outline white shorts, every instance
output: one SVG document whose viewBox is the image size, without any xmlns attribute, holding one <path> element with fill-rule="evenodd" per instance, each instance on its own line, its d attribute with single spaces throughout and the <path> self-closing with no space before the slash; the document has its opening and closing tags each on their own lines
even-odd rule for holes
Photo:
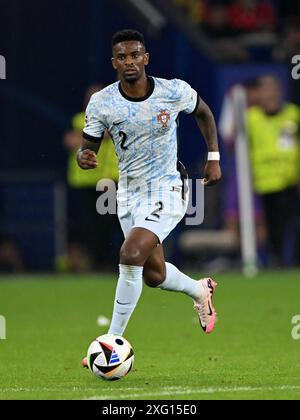
<svg viewBox="0 0 300 420">
<path fill-rule="evenodd" d="M 158 237 L 161 244 L 170 233 L 182 219 L 187 210 L 189 194 L 187 192 L 184 199 L 182 193 L 182 188 L 178 187 L 171 188 L 158 192 L 144 193 L 137 196 L 130 202 L 122 202 L 118 201 L 118 216 L 125 238 L 127 237 L 132 228 L 142 227 L 152 232 Z"/>
</svg>

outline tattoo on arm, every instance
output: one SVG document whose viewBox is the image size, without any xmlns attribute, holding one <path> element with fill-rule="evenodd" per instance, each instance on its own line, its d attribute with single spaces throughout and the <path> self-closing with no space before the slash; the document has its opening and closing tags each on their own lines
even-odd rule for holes
<svg viewBox="0 0 300 420">
<path fill-rule="evenodd" d="M 194 114 L 198 125 L 205 140 L 208 148 L 208 152 L 217 152 L 219 151 L 217 131 L 215 120 L 211 110 L 206 103 L 202 100 L 200 100 L 199 104 Z"/>
</svg>

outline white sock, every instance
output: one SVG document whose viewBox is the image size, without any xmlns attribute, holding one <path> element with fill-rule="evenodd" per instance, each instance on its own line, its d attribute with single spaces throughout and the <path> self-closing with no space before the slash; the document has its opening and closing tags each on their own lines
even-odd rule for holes
<svg viewBox="0 0 300 420">
<path fill-rule="evenodd" d="M 163 283 L 158 286 L 158 288 L 165 290 L 180 292 L 184 293 L 194 299 L 199 297 L 199 283 L 178 270 L 175 266 L 167 262 L 166 263 L 166 277 Z"/>
<path fill-rule="evenodd" d="M 143 267 L 125 265 L 119 264 L 119 278 L 116 291 L 113 315 L 110 327 L 108 334 L 110 334 L 122 336 L 139 299 L 142 291 L 142 279 Z"/>
</svg>

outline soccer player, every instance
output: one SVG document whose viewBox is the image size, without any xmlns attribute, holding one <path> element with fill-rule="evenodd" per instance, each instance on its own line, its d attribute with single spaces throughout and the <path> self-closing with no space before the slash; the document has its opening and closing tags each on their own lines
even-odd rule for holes
<svg viewBox="0 0 300 420">
<path fill-rule="evenodd" d="M 216 312 L 212 305 L 212 297 L 217 284 L 211 279 L 194 280 L 181 272 L 173 265 L 165 261 L 162 242 L 186 214 L 188 195 L 185 185 L 186 173 L 183 165 L 177 159 L 177 119 L 180 111 L 194 116 L 205 139 L 208 147 L 208 160 L 205 170 L 204 186 L 212 186 L 221 179 L 220 158 L 215 121 L 210 109 L 189 84 L 181 80 L 167 80 L 148 76 L 145 69 L 149 61 L 149 55 L 146 51 L 144 36 L 135 30 L 125 30 L 114 34 L 112 41 L 112 65 L 117 72 L 119 81 L 109 86 L 92 96 L 86 111 L 86 123 L 83 133 L 83 142 L 77 156 L 79 166 L 84 169 L 92 169 L 98 167 L 97 156 L 105 130 L 108 130 L 113 140 L 119 161 L 118 215 L 125 239 L 120 251 L 119 277 L 117 286 L 112 320 L 108 333 L 122 336 L 141 295 L 143 279 L 148 286 L 171 291 L 181 292 L 191 297 L 199 317 L 200 324 L 205 333 L 211 333 L 215 326 Z"/>
</svg>

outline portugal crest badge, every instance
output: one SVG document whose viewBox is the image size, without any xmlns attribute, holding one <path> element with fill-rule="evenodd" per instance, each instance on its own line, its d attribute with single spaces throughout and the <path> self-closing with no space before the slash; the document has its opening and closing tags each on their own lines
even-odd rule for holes
<svg viewBox="0 0 300 420">
<path fill-rule="evenodd" d="M 166 128 L 168 123 L 170 120 L 170 113 L 166 110 L 161 110 L 158 116 L 157 117 L 158 123 L 159 121 L 162 125 L 162 128 Z"/>
</svg>

